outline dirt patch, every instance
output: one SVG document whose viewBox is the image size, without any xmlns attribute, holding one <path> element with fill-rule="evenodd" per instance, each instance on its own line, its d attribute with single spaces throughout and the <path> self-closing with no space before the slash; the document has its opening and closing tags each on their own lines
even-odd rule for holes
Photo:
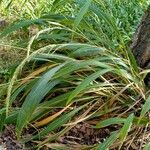
<svg viewBox="0 0 150 150">
<path fill-rule="evenodd" d="M 3 133 L 0 134 L 0 143 L 1 147 L 2 147 L 7 150 L 22 150 L 24 149 L 22 144 L 17 141 L 15 133 L 15 127 L 12 125 L 8 125 L 10 126 L 7 126 L 3 132 Z"/>
<path fill-rule="evenodd" d="M 85 123 L 80 123 L 82 124 L 78 124 L 74 127 L 66 134 L 65 134 L 63 138 L 62 136 L 61 142 L 64 144 L 68 144 L 72 143 L 77 144 L 77 143 L 83 145 L 93 145 L 103 141 L 105 138 L 109 136 L 111 132 L 110 130 L 116 130 L 116 128 L 115 127 L 111 129 L 106 128 L 104 129 L 96 129 L 92 128 L 89 124 Z"/>
</svg>

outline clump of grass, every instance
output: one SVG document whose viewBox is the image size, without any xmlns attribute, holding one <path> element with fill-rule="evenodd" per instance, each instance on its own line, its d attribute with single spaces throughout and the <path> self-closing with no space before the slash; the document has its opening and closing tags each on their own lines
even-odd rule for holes
<svg viewBox="0 0 150 150">
<path fill-rule="evenodd" d="M 36 24 L 42 30 L 37 30 L 36 34 L 32 36 L 28 43 L 25 57 L 16 68 L 8 85 L 2 86 L 5 90 L 7 86 L 7 96 L 1 110 L 1 115 L 4 119 L 1 122 L 1 127 L 5 124 L 15 124 L 17 137 L 25 143 L 31 141 L 39 141 L 37 147 L 41 147 L 50 142 L 56 142 L 59 138 L 64 135 L 75 126 L 80 123 L 88 123 L 92 127 L 98 130 L 108 128 L 110 133 L 105 141 L 86 147 L 96 149 L 106 149 L 110 147 L 114 144 L 117 148 L 121 149 L 127 142 L 134 140 L 134 133 L 143 126 L 149 125 L 149 118 L 146 116 L 150 108 L 149 103 L 149 97 L 144 85 L 143 80 L 144 75 L 140 71 L 128 46 L 132 34 L 135 26 L 143 12 L 143 7 L 144 3 L 135 0 L 129 3 L 129 5 L 124 5 L 129 1 L 106 1 L 102 2 L 89 0 L 85 2 L 78 0 L 68 4 L 66 1 L 53 1 L 50 11 L 53 15 L 48 13 L 46 15 L 38 9 L 39 16 L 35 13 L 31 12 L 33 19 L 20 21 L 3 30 L 0 36 L 4 37 L 17 30 L 23 28 L 25 32 L 27 27 L 31 25 Z M 37 132 L 29 137 L 22 136 L 25 128 L 30 128 L 34 127 Z M 118 125 L 115 132 L 110 131 L 110 126 Z M 62 2 L 65 4 L 65 7 L 56 11 L 55 6 L 62 7 Z M 31 2 L 27 2 L 22 6 L 24 7 Z M 42 2 L 40 8 L 46 3 Z M 129 142 L 129 147 L 132 143 L 133 142 Z M 64 8 L 67 12 L 63 12 Z M 51 137 L 47 135 L 51 133 Z M 142 105 L 143 100 L 145 104 Z M 38 19 L 34 18 L 41 17 Z"/>
</svg>

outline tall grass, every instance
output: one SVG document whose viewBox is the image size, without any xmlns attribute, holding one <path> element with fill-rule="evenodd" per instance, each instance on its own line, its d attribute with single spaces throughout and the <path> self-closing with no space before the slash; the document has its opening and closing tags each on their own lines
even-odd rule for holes
<svg viewBox="0 0 150 150">
<path fill-rule="evenodd" d="M 136 130 L 142 126 L 146 126 L 150 121 L 146 114 L 150 110 L 148 93 L 143 82 L 143 75 L 140 71 L 129 48 L 129 43 L 136 26 L 146 7 L 147 2 L 134 0 L 132 1 L 107 0 L 103 1 L 94 0 L 80 1 L 82 0 L 70 1 L 59 0 L 48 2 L 42 1 L 23 1 L 19 7 L 15 0 L 7 4 L 2 1 L 1 5 L 3 9 L 3 14 L 6 16 L 16 15 L 18 21 L 4 29 L 0 34 L 1 38 L 17 35 L 22 28 L 25 35 L 28 27 L 36 23 L 37 32 L 32 37 L 23 35 L 23 38 L 28 38 L 28 43 L 26 46 L 26 55 L 22 61 L 16 68 L 7 86 L 1 85 L 2 89 L 7 88 L 7 96 L 0 112 L 2 118 L 1 127 L 5 124 L 14 124 L 16 127 L 16 134 L 18 138 L 24 142 L 41 140 L 36 147 L 42 147 L 47 143 L 57 141 L 58 137 L 62 136 L 77 124 L 83 122 L 96 122 L 90 126 L 97 129 L 108 128 L 116 124 L 119 126 L 116 131 L 111 133 L 109 137 L 103 142 L 92 145 L 92 149 L 106 149 L 119 141 L 119 147 L 116 145 L 120 150 L 126 142 L 130 140 Z M 22 136 L 25 128 L 30 128 L 33 127 L 39 132 L 29 137 Z M 20 15 L 16 14 L 18 10 L 23 10 Z M 142 99 L 146 101 L 144 105 L 141 104 Z M 51 132 L 51 136 L 47 135 Z"/>
</svg>

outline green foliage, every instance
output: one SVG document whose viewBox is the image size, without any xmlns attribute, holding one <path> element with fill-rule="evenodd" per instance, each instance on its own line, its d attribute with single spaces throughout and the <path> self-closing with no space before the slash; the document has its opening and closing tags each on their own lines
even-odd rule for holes
<svg viewBox="0 0 150 150">
<path fill-rule="evenodd" d="M 104 120 L 100 122 L 96 125 L 96 128 L 101 128 L 106 127 L 113 124 L 119 124 L 124 123 L 126 119 L 120 118 L 110 118 L 106 120 Z"/>
<path fill-rule="evenodd" d="M 0 116 L 2 120 L 0 124 L 1 131 L 4 125 L 15 124 L 17 137 L 25 143 L 30 141 L 39 140 L 43 141 L 36 147 L 41 146 L 50 141 L 55 142 L 75 125 L 82 122 L 98 121 L 93 128 L 97 130 L 105 128 L 109 130 L 111 126 L 118 125 L 116 133 L 111 131 L 110 135 L 102 143 L 92 146 L 95 149 L 107 149 L 118 141 L 120 142 L 120 149 L 126 141 L 132 127 L 145 126 L 150 121 L 147 115 L 150 108 L 148 93 L 145 89 L 143 81 L 143 77 L 130 50 L 129 45 L 132 35 L 148 3 L 143 1 L 135 0 L 131 1 L 127 0 L 123 1 L 119 0 L 106 0 L 102 1 L 96 0 L 58 0 L 46 1 L 42 0 L 38 1 L 36 0 L 30 1 L 26 0 L 22 1 L 5 1 L 1 0 L 0 5 L 3 15 L 9 19 L 16 16 L 16 20 L 0 33 L 1 40 L 15 41 L 9 46 L 12 48 L 20 49 L 25 51 L 24 57 L 14 69 L 10 78 L 9 82 L 0 85 L 0 99 L 2 103 L 0 105 Z M 30 137 L 22 136 L 25 128 L 31 128 L 31 126 L 39 131 Z M 143 106 L 139 106 L 141 96 L 145 101 L 145 97 L 148 97 Z M 132 114 L 138 113 L 141 107 L 140 117 Z M 33 35 L 31 30 L 37 31 Z M 50 134 L 50 138 L 46 136 Z M 41 127 L 39 124 L 42 122 Z"/>
<path fill-rule="evenodd" d="M 144 150 L 149 150 L 150 146 L 150 143 L 147 143 L 144 148 Z"/>
<path fill-rule="evenodd" d="M 20 134 L 22 130 L 23 127 L 29 122 L 32 115 L 32 114 L 40 102 L 49 91 L 60 82 L 59 80 L 55 80 L 51 82 L 50 81 L 50 80 L 52 77 L 63 65 L 61 65 L 59 66 L 54 68 L 44 74 L 39 81 L 36 82 L 33 86 L 31 91 L 26 98 L 19 113 L 17 120 L 17 125 L 16 127 L 18 136 L 20 136 Z"/>
<path fill-rule="evenodd" d="M 130 131 L 132 124 L 134 116 L 135 115 L 131 114 L 129 116 L 124 123 L 123 127 L 122 128 L 119 133 L 119 137 L 121 141 L 121 145 L 119 146 L 120 150 L 122 146 L 124 141 L 125 141 L 125 140 L 127 136 L 129 131 Z"/>
<path fill-rule="evenodd" d="M 140 123 L 140 121 L 150 109 L 150 96 L 146 99 L 145 103 L 142 108 L 139 120 Z"/>
<path fill-rule="evenodd" d="M 97 150 L 105 150 L 109 148 L 111 144 L 113 144 L 118 137 L 118 133 L 116 132 L 112 133 L 112 134 L 109 138 L 105 140 L 106 141 L 98 145 Z"/>
</svg>

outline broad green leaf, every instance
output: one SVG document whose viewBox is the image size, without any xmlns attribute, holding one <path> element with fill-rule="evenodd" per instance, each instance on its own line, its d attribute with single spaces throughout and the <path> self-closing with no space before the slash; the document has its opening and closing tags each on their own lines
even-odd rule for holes
<svg viewBox="0 0 150 150">
<path fill-rule="evenodd" d="M 104 74 L 113 70 L 111 67 L 108 69 L 101 69 L 98 71 L 92 74 L 88 77 L 83 80 L 80 85 L 77 86 L 75 90 L 71 93 L 68 99 L 67 103 L 70 103 L 75 96 L 76 96 L 83 90 L 93 81 L 97 78 Z"/>
<path fill-rule="evenodd" d="M 107 150 L 109 147 L 110 146 L 116 141 L 119 135 L 118 132 L 113 132 L 109 138 L 108 138 L 102 143 L 98 145 L 97 150 Z"/>
<path fill-rule="evenodd" d="M 56 59 L 60 61 L 63 61 L 63 63 L 66 59 L 66 61 L 69 60 L 67 61 L 72 61 L 75 59 L 65 56 L 66 55 L 54 54 L 50 54 L 40 53 L 42 54 L 38 54 L 37 56 L 34 56 L 36 57 L 32 59 L 35 59 L 40 60 L 41 58 L 46 60 L 47 58 L 47 60 L 52 59 Z"/>
<path fill-rule="evenodd" d="M 79 61 L 75 61 L 69 62 L 62 68 L 56 73 L 55 77 L 57 78 L 65 75 L 68 74 L 72 73 L 72 72 L 82 68 L 88 68 L 89 66 L 93 66 L 103 68 L 109 68 L 110 66 L 105 63 L 97 61 L 93 59 L 94 60 Z"/>
<path fill-rule="evenodd" d="M 103 53 L 106 49 L 102 47 L 88 47 L 90 46 L 86 47 L 87 46 L 83 47 L 82 47 L 72 53 L 71 56 L 78 57 L 88 56 L 92 56 Z"/>
<path fill-rule="evenodd" d="M 78 28 L 77 27 L 80 23 L 84 16 L 86 14 L 91 3 L 91 0 L 86 0 L 85 4 L 83 6 L 80 10 L 79 13 L 78 13 L 76 18 L 75 19 L 74 24 L 74 28 Z"/>
<path fill-rule="evenodd" d="M 119 133 L 119 138 L 121 141 L 121 142 L 120 149 L 122 145 L 126 138 L 128 134 L 128 132 L 129 132 L 133 122 L 134 116 L 134 114 L 130 114 L 129 116 L 124 123 L 124 124 Z"/>
<path fill-rule="evenodd" d="M 150 96 L 146 99 L 145 103 L 142 108 L 139 120 L 140 123 L 140 121 L 150 109 Z"/>
<path fill-rule="evenodd" d="M 121 124 L 125 122 L 127 120 L 123 118 L 119 118 L 115 117 L 117 118 L 112 118 L 101 121 L 97 124 L 95 128 L 101 128 L 106 127 L 110 125 L 117 124 Z"/>
<path fill-rule="evenodd" d="M 27 124 L 30 120 L 33 113 L 37 106 L 47 93 L 56 85 L 61 81 L 59 80 L 55 80 L 50 82 L 50 80 L 53 76 L 60 68 L 64 66 L 64 64 L 61 65 L 56 67 L 52 69 L 51 69 L 44 74 L 39 80 L 39 81 L 36 82 L 31 91 L 27 96 L 24 102 L 18 115 L 16 128 L 17 134 L 18 138 L 19 137 L 24 126 L 28 125 Z"/>
</svg>

